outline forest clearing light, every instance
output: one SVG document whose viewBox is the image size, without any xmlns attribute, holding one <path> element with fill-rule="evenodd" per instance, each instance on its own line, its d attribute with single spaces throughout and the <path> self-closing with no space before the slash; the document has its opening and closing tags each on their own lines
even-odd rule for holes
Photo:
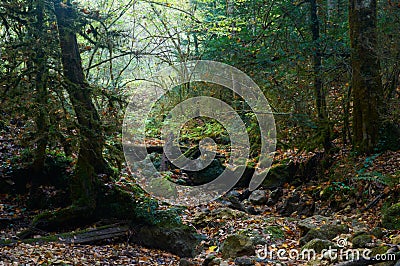
<svg viewBox="0 0 400 266">
<path fill-rule="evenodd" d="M 243 98 L 257 117 L 261 139 L 261 150 L 258 163 L 249 185 L 250 190 L 256 189 L 262 182 L 266 176 L 272 163 L 276 145 L 276 134 L 275 121 L 270 107 L 266 98 L 255 82 L 243 72 L 229 65 L 213 61 L 191 61 L 170 66 L 154 75 L 143 85 L 142 89 L 134 92 L 126 111 L 123 126 L 123 144 L 125 157 L 131 172 L 135 174 L 139 185 L 153 196 L 171 204 L 178 205 L 192 206 L 206 203 L 219 197 L 229 191 L 240 179 L 245 169 L 251 146 L 244 122 L 232 107 L 220 100 L 212 97 L 201 96 L 190 98 L 178 104 L 167 114 L 163 124 L 162 137 L 165 141 L 164 152 L 170 162 L 181 169 L 192 171 L 199 171 L 210 165 L 216 154 L 216 143 L 210 138 L 203 138 L 198 145 L 202 156 L 193 160 L 185 157 L 182 153 L 179 146 L 179 135 L 181 127 L 190 120 L 197 117 L 208 117 L 216 120 L 223 125 L 229 135 L 231 146 L 231 155 L 227 166 L 222 174 L 209 183 L 197 186 L 184 186 L 169 181 L 161 176 L 153 164 L 146 149 L 145 138 L 145 127 L 151 112 L 158 100 L 175 87 L 193 82 L 206 82 L 219 85 L 229 89 Z"/>
</svg>

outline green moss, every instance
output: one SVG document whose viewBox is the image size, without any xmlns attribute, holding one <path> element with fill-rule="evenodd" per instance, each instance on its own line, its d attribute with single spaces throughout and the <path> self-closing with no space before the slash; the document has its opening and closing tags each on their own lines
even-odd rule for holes
<svg viewBox="0 0 400 266">
<path fill-rule="evenodd" d="M 384 254 L 391 248 L 388 246 L 380 246 L 372 248 L 371 252 L 370 257 L 374 257 L 379 254 Z"/>
<path fill-rule="evenodd" d="M 362 234 L 353 238 L 352 242 L 353 246 L 353 247 L 358 248 L 362 248 L 367 246 L 367 244 L 372 242 L 373 237 L 371 235 L 367 234 Z"/>
<path fill-rule="evenodd" d="M 229 235 L 226 239 L 222 245 L 221 249 L 222 253 L 222 257 L 226 259 L 229 258 L 233 258 L 246 255 L 253 255 L 255 251 L 255 249 L 253 241 L 249 237 L 242 234 L 236 234 L 234 235 Z"/>
<path fill-rule="evenodd" d="M 158 178 L 152 178 L 149 184 L 149 190 L 152 194 L 165 198 L 169 198 L 173 197 L 174 198 L 178 197 L 178 193 L 173 183 L 165 178 L 162 177 Z"/>
<path fill-rule="evenodd" d="M 349 229 L 346 225 L 341 225 L 327 224 L 320 227 L 310 229 L 301 239 L 300 237 L 300 244 L 303 245 L 313 239 L 330 240 L 337 236 L 338 235 L 344 233 L 348 233 Z"/>
<path fill-rule="evenodd" d="M 383 227 L 393 230 L 399 230 L 400 228 L 400 203 L 397 203 L 382 211 L 382 223 Z"/>
<path fill-rule="evenodd" d="M 278 187 L 282 185 L 290 180 L 290 169 L 289 165 L 285 164 L 276 164 L 271 167 L 267 176 L 264 180 L 262 184 L 263 187 L 267 188 L 271 188 Z"/>
<path fill-rule="evenodd" d="M 303 246 L 302 251 L 305 250 L 309 249 L 313 250 L 318 253 L 322 252 L 322 250 L 332 248 L 336 248 L 335 244 L 332 242 L 328 240 L 316 239 L 314 239 L 310 241 Z"/>
<path fill-rule="evenodd" d="M 280 227 L 276 226 L 269 226 L 262 230 L 266 233 L 270 235 L 273 240 L 276 239 L 283 239 L 284 237 L 284 233 L 282 229 Z"/>
</svg>

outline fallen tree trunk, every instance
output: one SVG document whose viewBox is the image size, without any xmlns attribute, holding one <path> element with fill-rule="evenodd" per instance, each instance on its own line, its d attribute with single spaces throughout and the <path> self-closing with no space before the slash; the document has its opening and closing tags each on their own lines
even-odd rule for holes
<svg viewBox="0 0 400 266">
<path fill-rule="evenodd" d="M 27 243 L 35 243 L 56 242 L 70 244 L 89 244 L 94 243 L 108 239 L 112 239 L 126 235 L 128 235 L 130 231 L 130 227 L 126 224 L 111 224 L 113 225 L 102 226 L 102 227 L 83 230 L 65 233 L 58 234 L 36 238 L 27 238 L 29 239 L 6 241 L 0 244 L 0 246 L 7 245 L 7 246 L 16 244 L 20 242 Z"/>
<path fill-rule="evenodd" d="M 83 244 L 87 244 L 102 241 L 107 239 L 111 239 L 123 236 L 129 234 L 130 229 L 128 225 L 120 225 L 112 225 L 99 228 L 91 229 L 86 231 L 80 232 L 75 232 L 72 236 L 68 236 L 64 239 L 62 235 L 57 238 L 62 242 L 66 243 Z"/>
</svg>

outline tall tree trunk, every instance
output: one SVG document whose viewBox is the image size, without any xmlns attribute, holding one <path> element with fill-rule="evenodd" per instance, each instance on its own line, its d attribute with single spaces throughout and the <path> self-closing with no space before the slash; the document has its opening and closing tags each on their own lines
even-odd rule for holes
<svg viewBox="0 0 400 266">
<path fill-rule="evenodd" d="M 32 26 L 28 27 L 28 31 L 33 38 L 32 49 L 37 52 L 32 56 L 32 60 L 27 62 L 27 67 L 30 69 L 34 69 L 32 77 L 30 76 L 35 87 L 34 101 L 35 103 L 35 122 L 36 126 L 34 158 L 32 166 L 31 185 L 29 190 L 30 204 L 31 207 L 35 207 L 36 204 L 42 196 L 42 192 L 39 188 L 42 183 L 43 185 L 43 179 L 45 168 L 46 150 L 49 138 L 49 125 L 48 104 L 49 96 L 47 87 L 48 83 L 48 68 L 47 63 L 48 55 L 46 54 L 45 47 L 49 44 L 46 42 L 45 13 L 45 5 L 44 0 L 31 0 L 29 3 L 29 11 L 35 15 L 36 21 Z"/>
<path fill-rule="evenodd" d="M 36 101 L 38 113 L 36 117 L 36 125 L 37 129 L 36 136 L 36 146 L 33 165 L 33 174 L 34 178 L 33 183 L 38 183 L 36 179 L 40 178 L 43 173 L 44 169 L 46 154 L 46 149 L 48 141 L 48 135 L 49 127 L 47 107 L 48 98 L 47 83 L 47 75 L 48 71 L 47 64 L 47 57 L 44 49 L 46 45 L 44 27 L 45 23 L 44 14 L 44 0 L 36 0 L 34 2 L 36 18 L 35 26 L 32 31 L 32 35 L 34 36 L 36 44 L 35 50 L 37 51 L 33 61 L 36 75 L 35 76 Z"/>
<path fill-rule="evenodd" d="M 58 0 L 55 0 L 55 10 L 58 26 L 62 58 L 64 78 L 67 84 L 67 90 L 79 124 L 80 136 L 80 143 L 79 154 L 76 167 L 76 172 L 71 184 L 71 189 L 72 199 L 75 204 L 87 206 L 93 208 L 95 207 L 95 201 L 97 174 L 110 172 L 107 164 L 102 155 L 104 141 L 100 119 L 96 109 L 92 101 L 92 96 L 91 89 L 85 80 L 76 34 L 76 27 L 77 15 L 72 7 L 69 3 L 65 4 Z"/>
<path fill-rule="evenodd" d="M 323 147 L 328 154 L 331 148 L 330 135 L 330 127 L 327 112 L 326 97 L 326 93 L 323 86 L 323 82 L 321 76 L 322 61 L 322 57 L 320 41 L 320 25 L 318 15 L 317 0 L 310 0 L 311 31 L 312 32 L 313 48 L 313 60 L 314 88 L 314 92 L 316 99 L 317 114 L 318 116 L 319 131 L 322 141 Z"/>
<path fill-rule="evenodd" d="M 351 52 L 352 80 L 351 80 L 353 104 L 353 140 L 355 149 L 364 153 L 372 153 L 377 146 L 379 137 L 380 111 L 382 103 L 383 89 L 380 73 L 380 64 L 377 51 L 377 19 L 376 10 L 377 0 L 350 0 L 349 7 L 349 22 L 350 26 Z"/>
</svg>

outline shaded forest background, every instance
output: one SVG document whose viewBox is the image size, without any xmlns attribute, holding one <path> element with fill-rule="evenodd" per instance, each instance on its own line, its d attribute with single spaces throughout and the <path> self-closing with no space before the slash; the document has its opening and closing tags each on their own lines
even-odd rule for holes
<svg viewBox="0 0 400 266">
<path fill-rule="evenodd" d="M 356 199 L 355 206 L 371 208 L 381 199 L 388 198 L 385 209 L 398 202 L 400 170 L 394 167 L 388 171 L 368 170 L 376 158 L 390 150 L 395 152 L 400 149 L 400 3 L 383 0 L 319 0 L 297 1 L 230 0 L 224 1 L 195 0 L 189 1 L 117 1 L 5 0 L 0 3 L 0 92 L 1 110 L 0 191 L 4 194 L 24 194 L 29 208 L 50 210 L 35 216 L 29 228 L 20 234 L 21 239 L 32 236 L 36 229 L 51 230 L 91 223 L 100 218 L 130 219 L 137 223 L 160 227 L 170 224 L 177 225 L 175 210 L 158 210 L 159 203 L 135 185 L 134 173 L 128 171 L 123 154 L 121 129 L 125 110 L 130 98 L 152 74 L 169 65 L 190 60 L 214 60 L 234 66 L 249 75 L 262 89 L 272 108 L 277 128 L 277 156 L 273 164 L 283 166 L 286 177 L 269 188 L 285 186 L 293 181 L 290 168 L 297 161 L 306 161 L 298 166 L 306 180 L 314 180 L 319 185 L 314 192 L 332 208 L 340 208 L 347 197 Z M 242 98 L 228 90 L 209 84 L 198 83 L 177 87 L 158 102 L 146 128 L 148 143 L 156 152 L 156 161 L 162 160 L 161 129 L 165 116 L 177 103 L 194 96 L 205 95 L 215 97 L 229 103 L 245 122 L 252 144 L 249 169 L 256 164 L 260 150 L 260 137 L 256 116 Z M 181 144 L 191 148 L 203 137 L 215 138 L 220 153 L 229 155 L 229 137 L 221 124 L 214 120 L 204 118 L 191 121 L 182 128 Z M 167 167 L 166 176 L 176 182 L 188 182 Z M 193 233 L 190 228 L 183 227 L 185 234 Z M 335 202 L 336 192 L 343 198 Z"/>
</svg>

